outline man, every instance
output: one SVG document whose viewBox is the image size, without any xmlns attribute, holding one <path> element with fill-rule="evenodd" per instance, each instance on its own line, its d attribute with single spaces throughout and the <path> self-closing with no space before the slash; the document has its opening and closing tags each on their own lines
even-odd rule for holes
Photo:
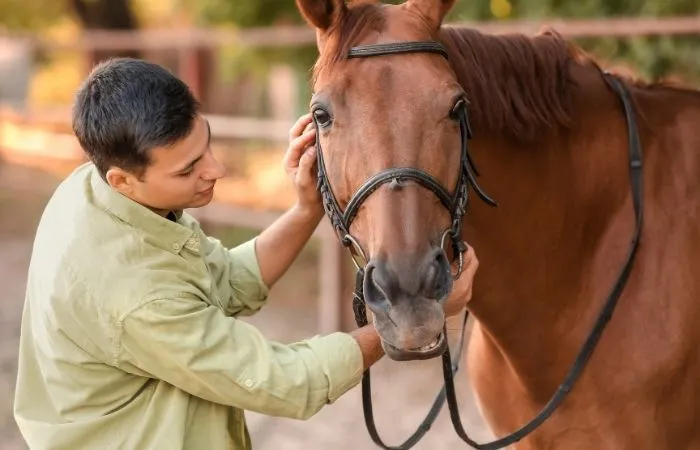
<svg viewBox="0 0 700 450">
<path fill-rule="evenodd" d="M 31 260 L 21 337 L 14 417 L 31 449 L 251 449 L 243 411 L 306 419 L 359 383 L 363 371 L 382 357 L 381 341 L 370 325 L 349 333 L 338 332 L 287 345 L 267 340 L 256 328 L 236 317 L 256 313 L 264 304 L 269 290 L 290 266 L 324 215 L 315 183 L 314 131 L 302 132 L 311 120 L 305 115 L 292 127 L 285 163 L 299 197 L 295 205 L 259 236 L 230 250 L 202 232 L 197 222 L 182 210 L 204 206 L 211 201 L 216 181 L 225 173 L 209 147 L 210 129 L 186 85 L 160 66 L 139 60 L 115 58 L 96 67 L 78 91 L 73 114 L 73 131 L 92 162 L 79 167 L 57 188 L 40 221 Z M 470 252 L 470 263 L 449 304 L 453 314 L 462 309 L 468 298 L 477 261 Z"/>
</svg>

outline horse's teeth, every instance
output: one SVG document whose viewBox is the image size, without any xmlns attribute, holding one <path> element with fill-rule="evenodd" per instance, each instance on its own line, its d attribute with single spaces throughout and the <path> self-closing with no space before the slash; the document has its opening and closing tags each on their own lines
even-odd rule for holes
<svg viewBox="0 0 700 450">
<path fill-rule="evenodd" d="M 420 347 L 419 350 L 422 351 L 428 351 L 434 349 L 438 344 L 440 339 L 438 336 L 433 342 L 428 345 Z"/>
</svg>

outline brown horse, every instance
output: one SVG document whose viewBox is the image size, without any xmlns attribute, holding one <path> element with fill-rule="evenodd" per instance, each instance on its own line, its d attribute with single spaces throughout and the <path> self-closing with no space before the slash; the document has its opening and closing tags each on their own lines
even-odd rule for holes
<svg viewBox="0 0 700 450">
<path fill-rule="evenodd" d="M 453 110 L 466 97 L 474 135 L 469 148 L 481 174 L 480 185 L 499 203 L 496 209 L 472 198 L 461 234 L 476 250 L 480 264 L 469 309 L 476 319 L 469 344 L 468 370 L 484 416 L 497 437 L 512 432 L 537 414 L 563 380 L 619 274 L 635 227 L 629 171 L 627 126 L 619 97 L 608 85 L 598 64 L 552 31 L 533 36 L 488 36 L 469 29 L 440 26 L 455 0 L 410 0 L 396 7 L 365 0 L 348 6 L 341 0 L 296 0 L 303 17 L 316 29 L 320 55 L 315 67 L 312 105 L 328 181 L 342 209 L 368 178 L 392 167 L 413 167 L 430 174 L 445 188 L 457 184 L 460 153 L 460 129 Z M 634 265 L 616 309 L 582 375 L 562 406 L 532 434 L 512 447 L 520 449 L 604 450 L 700 450 L 700 137 L 700 91 L 625 79 L 636 112 L 643 157 L 644 226 Z M 444 348 L 439 337 L 444 323 L 440 301 L 450 289 L 448 254 L 441 249 L 441 238 L 452 217 L 433 192 L 420 183 L 395 181 L 378 185 L 363 200 L 349 229 L 355 250 L 366 254 L 364 296 L 389 357 L 397 360 L 433 357 Z M 424 52 L 348 59 L 352 46 L 405 41 L 439 41 L 448 49 L 448 58 Z"/>
</svg>

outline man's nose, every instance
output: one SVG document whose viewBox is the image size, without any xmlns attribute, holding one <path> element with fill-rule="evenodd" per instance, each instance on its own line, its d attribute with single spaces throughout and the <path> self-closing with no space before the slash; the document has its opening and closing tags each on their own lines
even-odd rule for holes
<svg viewBox="0 0 700 450">
<path fill-rule="evenodd" d="M 207 168 L 204 172 L 202 178 L 213 181 L 221 178 L 225 175 L 226 169 L 224 165 L 217 159 L 212 151 L 209 152 L 210 157 L 208 159 L 207 164 L 208 164 Z"/>
</svg>

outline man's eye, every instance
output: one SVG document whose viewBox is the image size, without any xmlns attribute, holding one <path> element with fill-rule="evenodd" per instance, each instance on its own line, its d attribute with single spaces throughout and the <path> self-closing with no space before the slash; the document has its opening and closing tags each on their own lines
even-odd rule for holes
<svg viewBox="0 0 700 450">
<path fill-rule="evenodd" d="M 193 173 L 193 169 L 190 169 L 184 172 L 179 173 L 179 176 L 184 177 L 186 177 L 192 174 Z"/>
</svg>

